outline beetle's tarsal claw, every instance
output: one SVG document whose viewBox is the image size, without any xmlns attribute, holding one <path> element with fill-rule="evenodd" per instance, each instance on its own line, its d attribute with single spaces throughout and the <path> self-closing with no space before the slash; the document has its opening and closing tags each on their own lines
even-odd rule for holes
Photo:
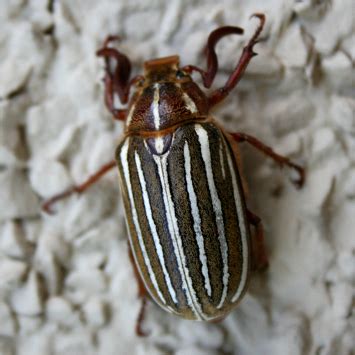
<svg viewBox="0 0 355 355">
<path fill-rule="evenodd" d="M 251 18 L 256 17 L 260 20 L 259 26 L 257 28 L 254 34 L 248 44 L 248 47 L 252 49 L 255 44 L 259 42 L 258 37 L 263 29 L 265 22 L 265 15 L 260 13 L 256 13 L 252 15 Z"/>
<path fill-rule="evenodd" d="M 120 36 L 116 35 L 108 35 L 105 40 L 103 44 L 103 47 L 101 49 L 97 50 L 96 54 L 99 56 L 101 55 L 98 53 L 104 49 L 108 48 L 108 46 L 111 42 L 116 41 L 117 41 L 121 40 Z"/>
<path fill-rule="evenodd" d="M 50 215 L 54 215 L 55 213 L 56 212 L 52 210 L 51 205 L 52 205 L 51 201 L 45 201 L 41 206 L 42 211 L 44 211 L 46 213 Z"/>
<path fill-rule="evenodd" d="M 251 19 L 255 17 L 259 19 L 260 21 L 259 28 L 260 26 L 262 30 L 263 27 L 265 22 L 265 15 L 261 13 L 255 13 L 251 15 L 250 18 Z"/>
<path fill-rule="evenodd" d="M 255 13 L 251 15 L 250 18 L 250 19 L 254 17 L 256 17 L 262 20 L 263 19 L 265 19 L 265 15 L 261 13 Z"/>
</svg>

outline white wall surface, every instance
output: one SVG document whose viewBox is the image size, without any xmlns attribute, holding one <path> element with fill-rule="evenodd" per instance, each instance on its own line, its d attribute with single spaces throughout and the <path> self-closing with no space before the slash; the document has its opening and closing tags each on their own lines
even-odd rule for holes
<svg viewBox="0 0 355 355">
<path fill-rule="evenodd" d="M 354 348 L 354 316 L 352 312 L 355 274 L 355 165 L 354 72 L 352 68 L 355 46 L 353 26 L 354 2 L 350 0 L 300 1 L 192 1 L 182 0 L 90 1 L 78 0 L 54 1 L 51 8 L 44 0 L 2 0 L 0 4 L 0 354 L 39 355 L 204 354 L 273 355 L 348 355 Z M 57 213 L 51 217 L 40 211 L 40 201 L 76 183 L 81 182 L 101 165 L 112 159 L 122 128 L 122 124 L 113 121 L 103 103 L 103 62 L 95 56 L 95 51 L 108 33 L 123 36 L 119 48 L 132 59 L 135 74 L 140 72 L 143 60 L 179 53 L 182 64 L 205 65 L 202 50 L 209 32 L 222 24 L 237 25 L 246 28 L 245 36 L 225 39 L 218 46 L 220 69 L 215 86 L 221 85 L 234 66 L 244 44 L 257 24 L 257 20 L 248 18 L 255 12 L 265 12 L 267 19 L 262 42 L 255 47 L 258 53 L 238 87 L 213 114 L 229 130 L 253 134 L 282 153 L 307 166 L 307 179 L 304 188 L 298 192 L 289 181 L 291 171 L 278 169 L 272 161 L 250 148 L 242 146 L 244 174 L 249 186 L 249 205 L 263 220 L 270 259 L 270 269 L 253 277 L 249 292 L 238 308 L 221 324 L 206 324 L 180 320 L 149 303 L 144 328 L 151 332 L 148 338 L 136 338 L 134 326 L 139 307 L 136 285 L 127 253 L 127 237 L 116 171 L 111 173 L 84 195 L 71 197 L 57 205 Z"/>
</svg>

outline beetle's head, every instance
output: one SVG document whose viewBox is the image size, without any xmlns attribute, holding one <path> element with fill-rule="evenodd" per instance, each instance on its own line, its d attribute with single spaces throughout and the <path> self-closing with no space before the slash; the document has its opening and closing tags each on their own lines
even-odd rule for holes
<svg viewBox="0 0 355 355">
<path fill-rule="evenodd" d="M 191 81 L 191 77 L 183 72 L 179 67 L 179 56 L 170 56 L 168 57 L 160 58 L 147 61 L 144 64 L 144 68 L 145 86 L 153 85 L 157 83 L 162 83 L 166 82 L 179 83 Z"/>
<path fill-rule="evenodd" d="M 142 79 L 136 84 L 136 91 L 130 103 L 127 125 L 129 131 L 159 131 L 180 124 L 185 121 L 194 120 L 207 117 L 208 111 L 208 101 L 206 96 L 188 74 L 179 68 L 179 56 L 168 57 L 150 60 L 144 63 L 144 74 Z"/>
</svg>

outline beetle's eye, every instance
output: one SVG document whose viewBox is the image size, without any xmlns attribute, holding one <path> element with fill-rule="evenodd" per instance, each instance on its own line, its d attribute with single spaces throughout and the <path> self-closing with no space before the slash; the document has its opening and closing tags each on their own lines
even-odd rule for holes
<svg viewBox="0 0 355 355">
<path fill-rule="evenodd" d="M 186 76 L 184 72 L 180 70 L 179 69 L 176 73 L 176 77 L 179 79 L 181 79 Z"/>
</svg>

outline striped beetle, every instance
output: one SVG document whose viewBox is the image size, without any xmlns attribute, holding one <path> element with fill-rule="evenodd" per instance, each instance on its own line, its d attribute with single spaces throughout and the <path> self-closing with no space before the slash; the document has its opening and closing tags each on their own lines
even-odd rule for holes
<svg viewBox="0 0 355 355">
<path fill-rule="evenodd" d="M 225 85 L 206 96 L 189 75 L 195 71 L 201 74 L 204 86 L 210 88 L 219 67 L 214 47 L 222 37 L 232 34 L 242 34 L 244 29 L 228 26 L 218 28 L 210 34 L 206 45 L 207 71 L 191 65 L 179 68 L 179 56 L 173 56 L 147 61 L 144 65 L 144 74 L 130 79 L 131 64 L 126 56 L 109 44 L 118 37 L 109 36 L 97 54 L 105 59 L 105 103 L 115 119 L 125 121 L 125 132 L 116 152 L 116 160 L 105 165 L 85 182 L 51 198 L 43 206 L 48 211 L 54 202 L 74 192 L 82 192 L 117 164 L 129 233 L 130 248 L 143 302 L 136 333 L 142 334 L 140 326 L 142 319 L 147 291 L 152 299 L 167 311 L 187 319 L 214 321 L 222 320 L 238 303 L 246 291 L 251 270 L 265 267 L 268 263 L 263 241 L 263 231 L 259 217 L 250 212 L 246 206 L 242 183 L 234 150 L 235 142 L 247 142 L 272 158 L 282 166 L 286 165 L 296 170 L 300 174 L 296 184 L 302 186 L 304 179 L 304 169 L 284 157 L 279 155 L 255 138 L 243 133 L 229 133 L 222 129 L 210 115 L 211 109 L 225 98 L 236 85 L 254 54 L 253 48 L 264 26 L 265 18 L 263 14 L 253 14 L 261 21 L 253 36 L 244 48 L 240 59 Z M 115 94 L 123 104 L 129 103 L 126 110 L 116 109 L 114 103 Z M 255 238 L 250 238 L 250 225 L 255 226 Z M 128 95 L 132 86 L 136 89 L 130 100 Z"/>
</svg>

